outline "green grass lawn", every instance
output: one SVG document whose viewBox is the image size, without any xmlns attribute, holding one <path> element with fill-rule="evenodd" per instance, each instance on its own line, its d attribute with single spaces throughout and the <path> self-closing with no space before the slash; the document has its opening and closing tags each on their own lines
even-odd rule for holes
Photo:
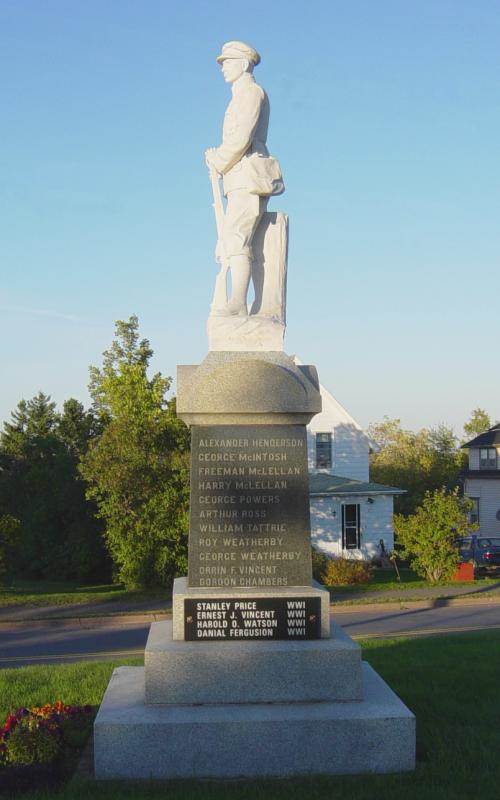
<svg viewBox="0 0 500 800">
<path fill-rule="evenodd" d="M 121 585 L 105 585 L 87 586 L 76 583 L 62 583 L 42 581 L 16 581 L 11 587 L 0 587 L 0 608 L 18 610 L 22 608 L 34 608 L 48 606 L 66 606 L 74 604 L 78 606 L 91 606 L 95 604 L 117 603 L 124 606 L 143 601 L 157 601 L 159 609 L 170 597 L 166 590 L 128 591 Z M 396 573 L 391 569 L 376 569 L 372 580 L 366 584 L 351 586 L 338 586 L 330 587 L 332 594 L 347 602 L 363 602 L 364 595 L 368 592 L 381 592 L 395 589 L 406 599 L 411 599 L 413 590 L 430 588 L 430 584 L 417 576 L 412 569 L 400 569 L 401 581 L 396 580 Z M 500 576 L 490 578 L 482 577 L 474 582 L 476 587 L 500 585 Z M 446 596 L 446 587 L 470 586 L 470 583 L 464 584 L 451 582 L 437 584 Z M 91 608 L 84 613 L 93 613 Z"/>
<path fill-rule="evenodd" d="M 73 604 L 86 605 L 84 604 L 114 602 L 126 604 L 146 600 L 167 600 L 167 592 L 162 590 L 144 592 L 127 590 L 121 585 L 103 585 L 89 586 L 67 582 L 63 583 L 43 581 L 17 581 L 8 587 L 0 587 L 0 608 L 10 607 L 17 608 L 24 606 L 29 607 L 40 607 L 49 605 L 62 606 Z"/>
<path fill-rule="evenodd" d="M 421 578 L 412 570 L 408 568 L 399 568 L 401 580 L 397 580 L 396 572 L 392 569 L 375 568 L 372 580 L 366 584 L 333 586 L 329 587 L 331 592 L 335 594 L 345 594 L 346 597 L 360 595 L 361 597 L 368 592 L 381 592 L 395 590 L 411 595 L 412 590 L 419 589 L 427 589 L 434 587 L 445 589 L 452 587 L 469 587 L 473 585 L 478 587 L 500 585 L 500 575 L 489 577 L 482 576 L 477 578 L 474 583 L 466 582 L 444 581 L 432 584 Z"/>
<path fill-rule="evenodd" d="M 28 800 L 57 797 L 61 800 L 159 800 L 164 797 L 173 800 L 354 800 L 452 800 L 479 797 L 483 800 L 496 800 L 500 795 L 500 694 L 499 690 L 500 632 L 494 631 L 421 639 L 372 640 L 364 642 L 364 656 L 387 681 L 416 715 L 418 762 L 415 773 L 388 776 L 322 777 L 289 780 L 218 782 L 211 781 L 134 784 L 117 782 L 97 784 L 81 777 L 75 778 L 60 794 L 36 792 L 23 796 Z M 38 704 L 60 698 L 65 702 L 98 705 L 114 665 L 110 663 L 81 663 L 76 665 L 32 667 L 0 671 L 0 714 L 4 716 L 11 706 Z"/>
</svg>

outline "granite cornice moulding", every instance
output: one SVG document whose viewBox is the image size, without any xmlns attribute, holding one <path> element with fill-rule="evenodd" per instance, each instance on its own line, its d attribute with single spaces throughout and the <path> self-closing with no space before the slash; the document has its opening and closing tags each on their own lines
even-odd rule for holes
<svg viewBox="0 0 500 800">
<path fill-rule="evenodd" d="M 313 415 L 321 411 L 321 399 L 316 369 L 312 366 L 296 365 L 292 358 L 282 353 L 255 353 L 211 352 L 199 366 L 190 365 L 178 367 L 177 380 L 177 413 L 188 425 L 287 424 L 307 425 Z"/>
</svg>

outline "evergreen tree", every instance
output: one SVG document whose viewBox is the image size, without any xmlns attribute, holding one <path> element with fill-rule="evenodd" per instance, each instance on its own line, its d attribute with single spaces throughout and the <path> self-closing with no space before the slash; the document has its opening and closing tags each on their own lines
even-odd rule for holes
<svg viewBox="0 0 500 800">
<path fill-rule="evenodd" d="M 16 572 L 26 577 L 37 578 L 95 580 L 106 578 L 109 568 L 102 542 L 101 525 L 95 517 L 95 508 L 85 499 L 85 486 L 77 470 L 78 461 L 92 434 L 92 425 L 86 412 L 76 400 L 68 400 L 62 415 L 57 413 L 55 404 L 48 395 L 40 392 L 30 400 L 21 400 L 12 416 L 11 422 L 5 423 L 0 439 L 0 513 L 9 515 L 19 521 L 19 544 L 16 555 Z"/>
<path fill-rule="evenodd" d="M 56 404 L 52 402 L 49 396 L 40 391 L 35 397 L 28 401 L 22 399 L 11 415 L 12 421 L 4 423 L 4 428 L 1 440 L 2 451 L 13 456 L 21 456 L 26 454 L 30 448 L 39 443 L 43 443 L 48 447 L 53 440 L 53 433 L 57 421 Z"/>
<path fill-rule="evenodd" d="M 92 410 L 85 410 L 83 404 L 71 397 L 70 399 L 64 402 L 62 414 L 58 417 L 56 430 L 59 439 L 65 443 L 68 449 L 74 456 L 79 458 L 84 455 L 88 447 L 89 441 L 100 432 L 102 427 Z"/>
<path fill-rule="evenodd" d="M 16 558 L 20 543 L 20 524 L 18 520 L 9 515 L 0 515 L 0 585 L 8 577 L 14 573 L 16 564 Z"/>
</svg>

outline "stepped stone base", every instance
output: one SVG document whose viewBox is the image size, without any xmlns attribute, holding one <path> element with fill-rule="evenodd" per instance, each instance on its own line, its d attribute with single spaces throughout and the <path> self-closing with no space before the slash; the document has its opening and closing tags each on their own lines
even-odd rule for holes
<svg viewBox="0 0 500 800">
<path fill-rule="evenodd" d="M 331 638 L 306 641 L 206 641 L 202 642 L 172 641 L 172 621 L 152 623 L 145 651 L 146 676 L 145 680 L 146 704 L 191 704 L 349 701 L 362 700 L 361 649 L 340 627 L 332 623 Z"/>
<path fill-rule="evenodd" d="M 369 665 L 363 664 L 364 699 L 356 702 L 290 703 L 145 706 L 145 668 L 119 667 L 114 672 L 95 722 L 95 777 L 100 779 L 255 778 L 318 774 L 382 773 L 413 770 L 415 763 L 415 717 Z"/>
</svg>

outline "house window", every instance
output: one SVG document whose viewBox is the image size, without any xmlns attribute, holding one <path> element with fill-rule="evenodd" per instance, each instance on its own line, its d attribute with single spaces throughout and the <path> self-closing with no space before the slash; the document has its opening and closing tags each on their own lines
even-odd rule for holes
<svg viewBox="0 0 500 800">
<path fill-rule="evenodd" d="M 471 524 L 479 524 L 479 498 L 470 497 L 468 498 L 473 504 L 473 506 L 469 512 L 469 520 Z"/>
<path fill-rule="evenodd" d="M 324 468 L 328 469 L 332 467 L 332 437 L 331 433 L 316 433 L 316 468 Z"/>
<path fill-rule="evenodd" d="M 346 504 L 342 506 L 342 549 L 360 549 L 360 504 Z"/>
<path fill-rule="evenodd" d="M 492 447 L 488 448 L 480 448 L 480 469 L 497 469 L 497 457 L 496 448 Z"/>
</svg>

